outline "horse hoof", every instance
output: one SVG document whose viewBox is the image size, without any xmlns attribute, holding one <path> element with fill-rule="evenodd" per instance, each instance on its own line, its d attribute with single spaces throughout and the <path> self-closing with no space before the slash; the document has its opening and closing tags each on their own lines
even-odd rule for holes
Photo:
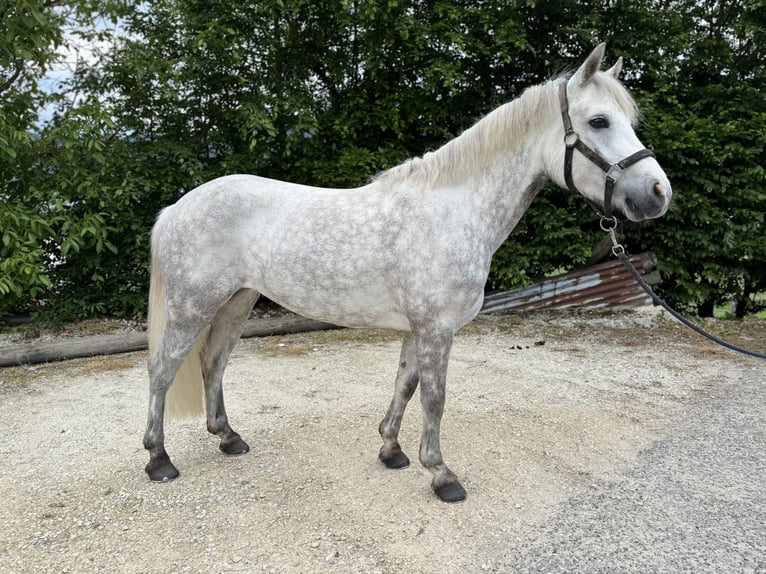
<svg viewBox="0 0 766 574">
<path fill-rule="evenodd" d="M 438 488 L 433 489 L 442 502 L 457 503 L 465 501 L 467 497 L 465 489 L 461 486 L 459 482 L 450 482 L 452 483 L 447 483 Z"/>
<path fill-rule="evenodd" d="M 152 460 L 146 465 L 145 470 L 151 481 L 157 483 L 163 483 L 172 481 L 180 475 L 179 471 L 174 466 L 167 455 L 164 457 Z"/>
<path fill-rule="evenodd" d="M 393 454 L 385 458 L 382 454 L 379 455 L 379 459 L 387 468 L 400 470 L 409 467 L 410 461 L 408 457 L 401 451 L 398 451 Z"/>
<path fill-rule="evenodd" d="M 218 448 L 225 454 L 229 456 L 238 456 L 249 452 L 250 448 L 248 444 L 238 436 L 235 436 L 228 440 L 222 440 Z"/>
</svg>

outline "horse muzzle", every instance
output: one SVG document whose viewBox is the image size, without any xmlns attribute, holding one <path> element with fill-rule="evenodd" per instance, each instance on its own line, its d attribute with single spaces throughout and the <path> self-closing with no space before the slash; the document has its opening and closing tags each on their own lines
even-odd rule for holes
<svg viewBox="0 0 766 574">
<path fill-rule="evenodd" d="M 672 198 L 672 189 L 668 180 L 654 177 L 646 177 L 640 189 L 631 190 L 627 189 L 623 190 L 623 203 L 621 211 L 628 220 L 637 222 L 660 217 L 667 212 Z"/>
</svg>

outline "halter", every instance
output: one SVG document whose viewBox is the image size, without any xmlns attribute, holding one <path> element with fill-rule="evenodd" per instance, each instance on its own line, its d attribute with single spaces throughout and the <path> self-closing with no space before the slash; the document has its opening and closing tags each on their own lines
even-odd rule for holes
<svg viewBox="0 0 766 574">
<path fill-rule="evenodd" d="M 604 220 L 613 220 L 616 226 L 617 218 L 612 215 L 612 200 L 614 185 L 622 172 L 628 167 L 645 158 L 654 158 L 655 154 L 650 150 L 645 148 L 636 152 L 616 163 L 611 164 L 595 151 L 582 142 L 578 134 L 574 131 L 568 111 L 569 107 L 567 95 L 567 80 L 560 82 L 559 97 L 561 110 L 565 131 L 564 141 L 566 146 L 564 166 L 564 172 L 566 184 L 569 190 L 582 196 Z M 606 175 L 603 208 L 603 215 L 595 203 L 582 194 L 575 185 L 572 174 L 573 153 L 575 148 L 579 151 L 588 159 L 599 167 Z"/>
</svg>

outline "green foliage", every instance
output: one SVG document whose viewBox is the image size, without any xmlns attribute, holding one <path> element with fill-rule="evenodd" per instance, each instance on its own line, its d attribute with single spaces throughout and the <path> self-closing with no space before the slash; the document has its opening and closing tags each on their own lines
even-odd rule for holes
<svg viewBox="0 0 766 574">
<path fill-rule="evenodd" d="M 378 171 L 442 145 L 490 110 L 577 61 L 602 39 L 608 41 L 610 57 L 624 56 L 627 84 L 632 88 L 646 117 L 640 136 L 656 153 L 672 180 L 676 199 L 674 208 L 663 220 L 627 229 L 627 244 L 633 251 L 652 250 L 659 254 L 665 296 L 676 304 L 703 311 L 734 297 L 742 309 L 766 288 L 764 225 L 766 117 L 766 15 L 761 1 L 544 2 L 496 0 L 334 0 L 326 3 L 309 0 L 159 0 L 145 4 L 116 0 L 16 0 L 0 10 L 4 27 L 0 37 L 0 313 L 25 309 L 34 298 L 48 301 L 41 311 L 63 319 L 98 315 L 137 316 L 145 313 L 149 231 L 158 211 L 200 183 L 227 173 L 244 172 L 320 186 L 358 186 Z M 601 235 L 591 210 L 578 198 L 548 185 L 494 258 L 490 287 L 519 286 L 555 270 L 584 264 Z M 74 32 L 87 40 L 109 41 L 109 29 L 89 25 L 96 13 L 108 20 L 121 18 L 121 32 L 95 66 L 81 61 L 65 95 L 42 92 L 37 83 Z M 57 109 L 51 121 L 40 123 L 36 110 Z"/>
<path fill-rule="evenodd" d="M 0 294 L 5 301 L 20 301 L 27 297 L 34 298 L 51 285 L 46 266 L 42 264 L 44 252 L 40 245 L 40 239 L 51 236 L 50 224 L 43 217 L 19 209 L 17 205 L 6 204 L 0 215 L 0 228 L 2 232 L 2 242 L 0 246 Z"/>
<path fill-rule="evenodd" d="M 77 255 L 89 251 L 117 250 L 108 237 L 113 230 L 107 223 L 106 205 L 95 211 L 80 198 L 95 188 L 103 195 L 105 190 L 93 166 L 106 163 L 98 122 L 108 122 L 108 116 L 96 108 L 85 105 L 74 106 L 59 95 L 40 90 L 38 82 L 59 57 L 57 51 L 64 41 L 64 29 L 90 23 L 93 9 L 106 7 L 83 1 L 55 2 L 19 0 L 1 8 L 3 28 L 0 38 L 0 158 L 0 240 L 0 316 L 10 311 L 26 310 L 36 299 L 45 299 L 55 303 L 69 297 L 72 284 L 63 280 L 62 273 Z M 57 106 L 68 111 L 42 127 L 37 112 Z M 101 37 L 102 33 L 86 29 L 79 32 L 72 30 L 72 35 L 92 39 Z M 93 287 L 78 276 L 77 283 L 82 290 Z"/>
<path fill-rule="evenodd" d="M 766 203 L 766 65 L 766 46 L 762 41 L 766 32 L 766 11 L 760 2 L 708 2 L 695 4 L 690 12 L 692 19 L 683 36 L 688 40 L 666 56 L 675 66 L 668 66 L 653 79 L 654 90 L 640 92 L 639 101 L 646 117 L 644 138 L 661 159 L 674 185 L 675 199 L 673 209 L 665 218 L 630 235 L 637 248 L 652 249 L 658 254 L 663 278 L 662 291 L 673 304 L 710 316 L 715 306 L 734 301 L 739 315 L 763 307 L 753 295 L 766 289 L 766 225 L 763 207 Z"/>
<path fill-rule="evenodd" d="M 42 206 L 25 201 L 19 192 L 19 172 L 32 167 L 25 160 L 32 155 L 35 142 L 30 130 L 36 118 L 35 109 L 44 104 L 45 98 L 37 89 L 35 81 L 53 58 L 52 48 L 60 43 L 61 31 L 59 25 L 50 23 L 50 13 L 46 12 L 42 2 L 26 1 L 12 1 L 0 9 L 3 26 L 0 30 L 0 134 L 0 181 L 4 182 L 0 188 L 0 239 L 0 314 L 6 311 L 24 307 L 52 284 L 47 274 L 45 243 L 50 237 L 50 225 Z"/>
<path fill-rule="evenodd" d="M 598 242 L 602 235 L 597 225 L 593 226 L 594 214 L 590 207 L 577 196 L 563 192 L 556 186 L 549 184 L 540 193 L 511 235 L 494 257 L 490 277 L 489 288 L 520 288 L 548 274 L 553 270 L 566 269 L 584 265 L 591 256 L 591 248 Z"/>
<path fill-rule="evenodd" d="M 671 114 L 652 105 L 646 107 L 652 115 L 654 148 L 671 168 L 671 177 L 675 184 L 676 199 L 674 209 L 648 233 L 644 229 L 638 230 L 636 244 L 653 248 L 659 255 L 664 277 L 663 290 L 675 304 L 698 310 L 709 316 L 714 306 L 733 300 L 746 304 L 750 295 L 766 289 L 766 252 L 764 210 L 762 206 L 766 204 L 766 177 L 764 171 L 766 140 L 764 112 L 757 112 L 757 107 L 748 105 L 746 111 L 735 104 L 743 96 L 741 87 L 732 87 L 716 97 L 729 103 L 726 107 L 709 102 L 698 110 L 691 109 Z"/>
</svg>

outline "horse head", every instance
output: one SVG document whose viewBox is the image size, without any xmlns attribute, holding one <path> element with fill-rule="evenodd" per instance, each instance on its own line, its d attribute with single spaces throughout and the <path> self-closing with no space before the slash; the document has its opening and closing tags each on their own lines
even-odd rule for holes
<svg viewBox="0 0 766 574">
<path fill-rule="evenodd" d="M 640 221 L 661 216 L 667 211 L 672 194 L 669 180 L 652 153 L 643 146 L 633 130 L 639 115 L 635 102 L 619 80 L 622 63 L 621 57 L 614 66 L 604 72 L 600 71 L 606 44 L 599 44 L 571 78 L 559 81 L 559 102 L 561 117 L 555 130 L 554 143 L 549 153 L 552 179 L 562 186 L 579 193 L 607 217 L 612 217 L 612 210 L 623 214 L 630 221 Z"/>
</svg>

